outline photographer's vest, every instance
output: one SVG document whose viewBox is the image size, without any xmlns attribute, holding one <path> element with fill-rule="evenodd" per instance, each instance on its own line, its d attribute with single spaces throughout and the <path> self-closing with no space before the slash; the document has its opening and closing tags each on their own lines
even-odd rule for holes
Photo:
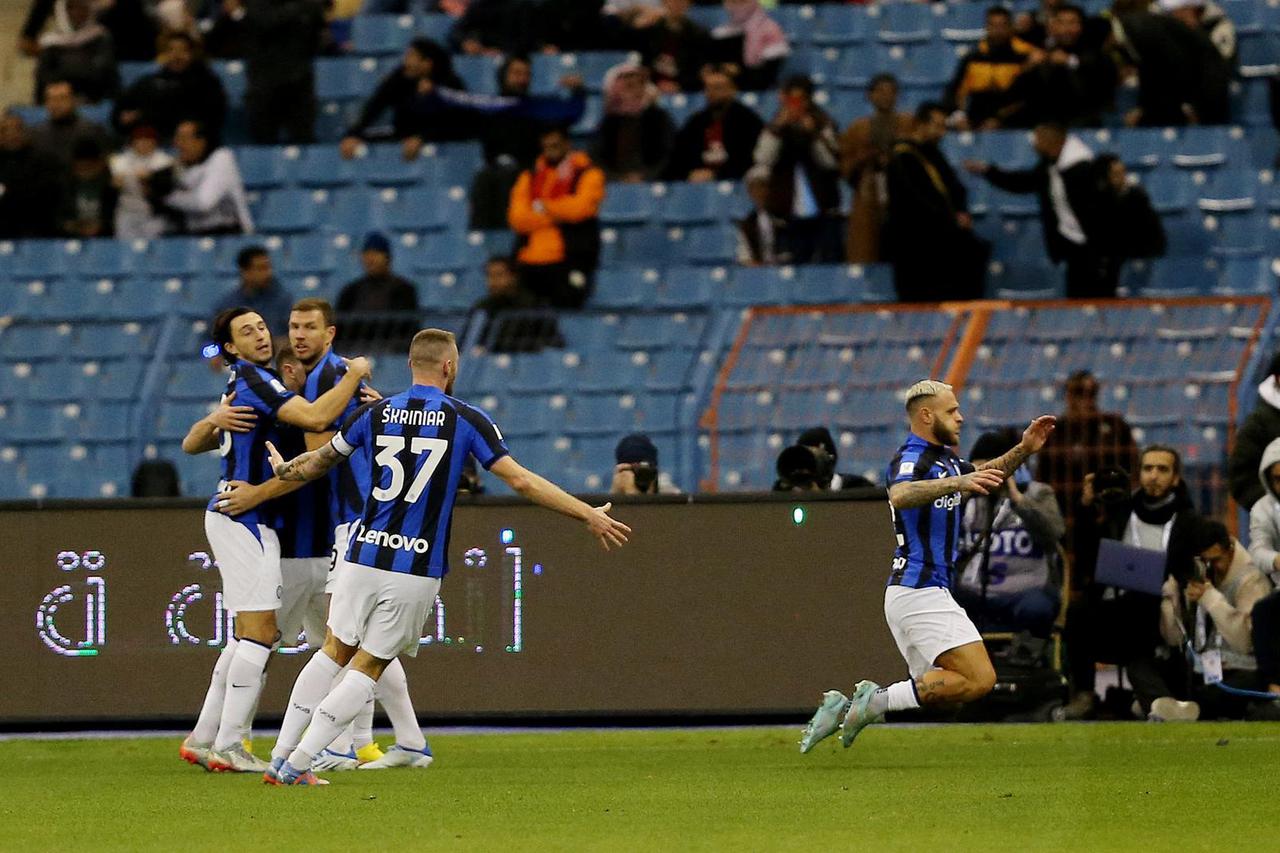
<svg viewBox="0 0 1280 853">
<path fill-rule="evenodd" d="M 1050 570 L 1048 557 L 1006 498 L 997 505 L 989 542 L 984 546 L 981 540 L 988 519 L 983 500 L 971 500 L 966 503 L 962 528 L 962 549 L 977 549 L 960 578 L 960 585 L 967 593 L 981 594 L 983 564 L 987 566 L 987 595 L 991 598 L 1006 597 L 1044 588 L 1050 584 Z"/>
</svg>

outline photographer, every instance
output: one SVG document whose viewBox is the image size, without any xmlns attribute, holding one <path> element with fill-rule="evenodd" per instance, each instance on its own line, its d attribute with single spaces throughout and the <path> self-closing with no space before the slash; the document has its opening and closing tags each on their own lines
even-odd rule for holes
<svg viewBox="0 0 1280 853">
<path fill-rule="evenodd" d="M 1250 509 L 1250 553 L 1256 566 L 1270 577 L 1273 584 L 1280 580 L 1280 439 L 1275 439 L 1266 446 L 1259 465 L 1259 472 L 1263 494 Z M 1257 603 L 1252 613 L 1253 641 L 1260 679 L 1272 693 L 1280 694 L 1280 591 L 1272 593 Z"/>
<path fill-rule="evenodd" d="M 804 431 L 798 438 L 796 444 L 783 450 L 776 463 L 778 479 L 773 486 L 773 491 L 838 491 L 843 489 L 869 487 L 875 485 L 862 476 L 835 473 L 838 455 L 834 439 L 826 427 L 814 427 Z"/>
<path fill-rule="evenodd" d="M 1164 584 L 1160 616 L 1161 633 L 1168 645 L 1180 651 L 1189 640 L 1195 653 L 1194 669 L 1198 676 L 1189 695 L 1199 702 L 1188 716 L 1203 714 L 1206 718 L 1245 716 L 1248 700 L 1213 687 L 1210 683 L 1215 677 L 1232 687 L 1255 691 L 1262 688 L 1253 651 L 1251 612 L 1256 604 L 1268 595 L 1272 587 L 1264 574 L 1255 566 L 1248 552 L 1219 521 L 1205 519 L 1196 524 L 1193 540 L 1197 566 L 1192 576 L 1183 583 L 1171 576 Z M 1152 709 L 1157 716 L 1164 716 L 1165 700 L 1157 698 Z"/>
<path fill-rule="evenodd" d="M 1025 631 L 1039 637 L 1048 637 L 1060 607 L 1061 562 L 1058 557 L 1059 543 L 1066 529 L 1052 487 L 1032 480 L 1026 468 L 1021 467 L 989 496 L 974 496 L 967 501 L 962 515 L 961 554 L 955 597 L 982 630 Z M 1001 456 L 1007 448 L 1018 443 L 1018 436 L 1011 430 L 983 434 L 974 444 L 969 461 L 976 466 Z"/>
<path fill-rule="evenodd" d="M 1197 518 L 1181 476 L 1181 457 L 1175 449 L 1153 444 L 1140 455 L 1140 489 L 1129 494 L 1129 475 L 1120 468 L 1103 469 L 1085 477 L 1074 533 L 1077 573 L 1084 586 L 1073 593 L 1064 633 L 1074 698 L 1059 713 L 1061 719 L 1080 719 L 1092 714 L 1096 702 L 1095 687 L 1096 663 L 1102 661 L 1124 666 L 1143 715 L 1148 714 L 1152 700 L 1170 694 L 1163 674 L 1168 656 L 1159 635 L 1160 598 L 1148 594 L 1094 583 L 1100 540 L 1111 539 L 1165 554 L 1165 576 L 1186 579 L 1192 575 L 1194 549 L 1192 538 Z M 1157 659 L 1156 646 L 1162 646 L 1162 660 Z"/>
<path fill-rule="evenodd" d="M 616 463 L 610 488 L 610 496 L 656 494 L 660 492 L 659 479 L 658 450 L 647 435 L 640 433 L 626 435 L 619 442 L 615 450 Z"/>
</svg>

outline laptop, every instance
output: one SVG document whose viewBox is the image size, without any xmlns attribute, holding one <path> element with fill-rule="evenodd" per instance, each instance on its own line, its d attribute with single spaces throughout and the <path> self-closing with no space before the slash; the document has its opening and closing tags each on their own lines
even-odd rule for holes
<svg viewBox="0 0 1280 853">
<path fill-rule="evenodd" d="M 1102 539 L 1099 544 L 1095 576 L 1095 583 L 1157 596 L 1161 595 L 1166 572 L 1166 553 L 1134 546 L 1110 539 Z"/>
</svg>

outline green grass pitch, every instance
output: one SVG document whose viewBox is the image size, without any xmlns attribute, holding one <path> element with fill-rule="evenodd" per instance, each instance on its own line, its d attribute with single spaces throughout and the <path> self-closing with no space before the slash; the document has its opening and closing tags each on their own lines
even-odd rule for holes
<svg viewBox="0 0 1280 853">
<path fill-rule="evenodd" d="M 0 849 L 5 850 L 526 850 L 974 850 L 1263 850 L 1280 848 L 1275 791 L 1280 763 L 1280 724 L 1134 724 L 872 727 L 846 752 L 835 737 L 804 757 L 796 751 L 797 729 L 594 730 L 517 734 L 443 734 L 430 738 L 438 760 L 431 769 L 331 774 L 329 788 L 273 789 L 253 777 L 208 774 L 179 762 L 176 738 L 0 742 Z"/>
</svg>

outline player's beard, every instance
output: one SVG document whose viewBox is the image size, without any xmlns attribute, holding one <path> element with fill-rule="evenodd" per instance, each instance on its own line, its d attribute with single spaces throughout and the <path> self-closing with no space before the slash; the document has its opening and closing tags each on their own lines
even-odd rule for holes
<svg viewBox="0 0 1280 853">
<path fill-rule="evenodd" d="M 450 375 L 447 381 L 445 389 L 445 394 L 449 396 L 453 396 L 456 379 L 456 371 L 451 375 Z"/>
<path fill-rule="evenodd" d="M 958 445 L 959 441 L 958 431 L 944 427 L 941 423 L 935 423 L 933 430 L 933 436 L 937 444 L 945 446 L 953 446 Z"/>
</svg>

